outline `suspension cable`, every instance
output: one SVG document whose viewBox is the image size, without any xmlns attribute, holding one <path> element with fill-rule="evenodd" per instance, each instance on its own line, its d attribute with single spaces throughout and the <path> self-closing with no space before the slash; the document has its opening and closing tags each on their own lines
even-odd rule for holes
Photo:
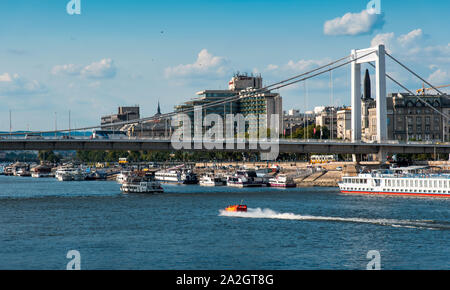
<svg viewBox="0 0 450 290">
<path fill-rule="evenodd" d="M 416 97 L 424 104 L 429 107 L 436 112 L 447 119 L 450 119 L 450 116 L 440 111 L 426 101 L 418 95 L 417 95 L 397 81 L 389 75 L 386 73 L 385 75 L 391 80 L 404 89 L 412 95 Z M 374 66 L 370 61 L 369 63 L 370 65 L 375 68 L 375 64 Z"/>
<path fill-rule="evenodd" d="M 415 76 L 424 82 L 439 93 L 439 94 L 444 95 L 444 93 L 443 93 L 439 90 L 424 79 L 407 67 L 403 64 L 388 53 L 386 51 L 386 55 L 388 56 L 397 63 L 407 70 Z"/>
</svg>

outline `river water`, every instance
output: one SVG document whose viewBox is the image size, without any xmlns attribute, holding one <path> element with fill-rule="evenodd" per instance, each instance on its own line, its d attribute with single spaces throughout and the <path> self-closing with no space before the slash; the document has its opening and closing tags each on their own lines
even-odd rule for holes
<svg viewBox="0 0 450 290">
<path fill-rule="evenodd" d="M 55 179 L 41 179 L 0 176 L 0 269 L 65 269 L 70 260 L 65 255 L 71 250 L 79 251 L 81 269 L 331 269 L 365 269 L 370 260 L 366 254 L 373 249 L 380 253 L 381 269 L 450 269 L 450 199 L 351 195 L 340 194 L 337 188 L 301 188 L 285 189 L 263 188 L 240 189 L 236 188 L 164 185 L 165 193 L 157 195 L 122 194 L 117 183 L 109 181 L 59 182 Z M 247 213 L 224 213 L 221 209 L 243 200 L 249 208 Z"/>
</svg>

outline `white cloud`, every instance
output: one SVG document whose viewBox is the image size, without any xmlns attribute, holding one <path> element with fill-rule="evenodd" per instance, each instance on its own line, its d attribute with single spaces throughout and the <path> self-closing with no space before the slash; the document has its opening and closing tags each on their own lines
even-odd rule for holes
<svg viewBox="0 0 450 290">
<path fill-rule="evenodd" d="M 24 78 L 17 74 L 4 73 L 0 75 L 0 96 L 18 96 L 16 95 L 24 96 L 37 94 L 42 93 L 47 91 L 46 87 L 36 80 L 29 80 Z"/>
<path fill-rule="evenodd" d="M 435 86 L 444 85 L 448 84 L 450 80 L 450 75 L 447 71 L 440 69 L 439 69 L 435 71 L 426 79 L 433 85 Z"/>
<path fill-rule="evenodd" d="M 270 64 L 269 64 L 266 69 L 267 70 L 271 71 L 269 70 L 275 70 L 279 68 L 279 66 L 278 65 Z"/>
<path fill-rule="evenodd" d="M 84 66 L 73 64 L 56 65 L 52 68 L 51 73 L 55 75 L 83 76 L 83 77 L 95 79 L 113 78 L 116 74 L 117 70 L 113 60 L 109 58 L 105 58 L 97 62 L 94 62 L 88 65 Z"/>
<path fill-rule="evenodd" d="M 392 31 L 391 33 L 387 33 L 381 34 L 376 35 L 372 40 L 370 45 L 373 47 L 383 44 L 385 45 L 387 51 L 392 51 L 395 44 L 393 42 L 395 39 L 395 35 Z"/>
<path fill-rule="evenodd" d="M 197 76 L 216 75 L 223 76 L 228 73 L 228 69 L 226 65 L 228 61 L 224 57 L 214 56 L 205 49 L 202 49 L 199 53 L 197 59 L 194 63 L 190 64 L 182 64 L 172 67 L 167 67 L 165 70 L 165 75 L 167 78 L 176 77 L 188 77 Z"/>
<path fill-rule="evenodd" d="M 12 78 L 10 74 L 8 73 L 3 73 L 5 74 L 1 74 L 0 77 L 0 82 L 11 82 L 12 80 Z"/>
<path fill-rule="evenodd" d="M 403 46 L 409 45 L 410 44 L 421 39 L 423 35 L 422 29 L 415 29 L 408 33 L 400 36 L 398 39 L 399 43 Z"/>
<path fill-rule="evenodd" d="M 98 62 L 94 62 L 84 67 L 81 71 L 81 75 L 86 77 L 89 78 L 93 78 L 97 79 L 102 78 L 113 78 L 116 74 L 117 69 L 112 59 L 108 58 L 106 59 L 102 59 L 102 60 Z"/>
<path fill-rule="evenodd" d="M 353 35 L 368 34 L 372 33 L 375 29 L 380 28 L 384 25 L 384 18 L 383 14 L 371 14 L 366 11 L 368 10 L 364 10 L 359 13 L 346 13 L 344 16 L 329 20 L 324 23 L 324 34 L 329 35 Z"/>
<path fill-rule="evenodd" d="M 79 75 L 81 71 L 82 67 L 78 65 L 72 64 L 67 64 L 63 65 L 57 65 L 52 68 L 51 73 L 55 75 L 61 74 L 72 75 Z"/>
<path fill-rule="evenodd" d="M 304 72 L 308 70 L 322 66 L 330 62 L 331 61 L 330 59 L 314 60 L 305 60 L 303 59 L 296 62 L 292 60 L 288 61 L 288 63 L 283 67 L 288 70 L 300 72 Z"/>
</svg>

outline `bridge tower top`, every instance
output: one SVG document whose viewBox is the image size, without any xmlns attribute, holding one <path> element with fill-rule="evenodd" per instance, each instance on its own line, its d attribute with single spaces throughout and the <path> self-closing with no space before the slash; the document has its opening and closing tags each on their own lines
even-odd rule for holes
<svg viewBox="0 0 450 290">
<path fill-rule="evenodd" d="M 361 141 L 361 63 L 375 62 L 376 74 L 376 103 L 377 125 L 377 140 L 380 144 L 383 141 L 387 140 L 387 120 L 386 97 L 386 86 L 385 49 L 385 45 L 378 45 L 378 46 L 370 48 L 351 51 L 351 58 L 356 61 L 351 62 L 351 88 L 352 124 L 352 141 Z"/>
</svg>

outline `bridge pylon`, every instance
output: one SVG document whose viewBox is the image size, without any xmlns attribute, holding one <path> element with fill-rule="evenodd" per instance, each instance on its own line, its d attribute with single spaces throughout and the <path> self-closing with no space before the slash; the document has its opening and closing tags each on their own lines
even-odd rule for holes
<svg viewBox="0 0 450 290">
<path fill-rule="evenodd" d="M 361 63 L 375 62 L 376 74 L 376 103 L 377 125 L 377 141 L 380 143 L 387 140 L 387 119 L 386 96 L 385 46 L 380 44 L 379 46 L 365 49 L 351 51 L 351 58 L 355 60 L 351 64 L 351 98 L 352 114 L 351 118 L 352 130 L 352 141 L 355 142 L 361 141 Z"/>
</svg>

